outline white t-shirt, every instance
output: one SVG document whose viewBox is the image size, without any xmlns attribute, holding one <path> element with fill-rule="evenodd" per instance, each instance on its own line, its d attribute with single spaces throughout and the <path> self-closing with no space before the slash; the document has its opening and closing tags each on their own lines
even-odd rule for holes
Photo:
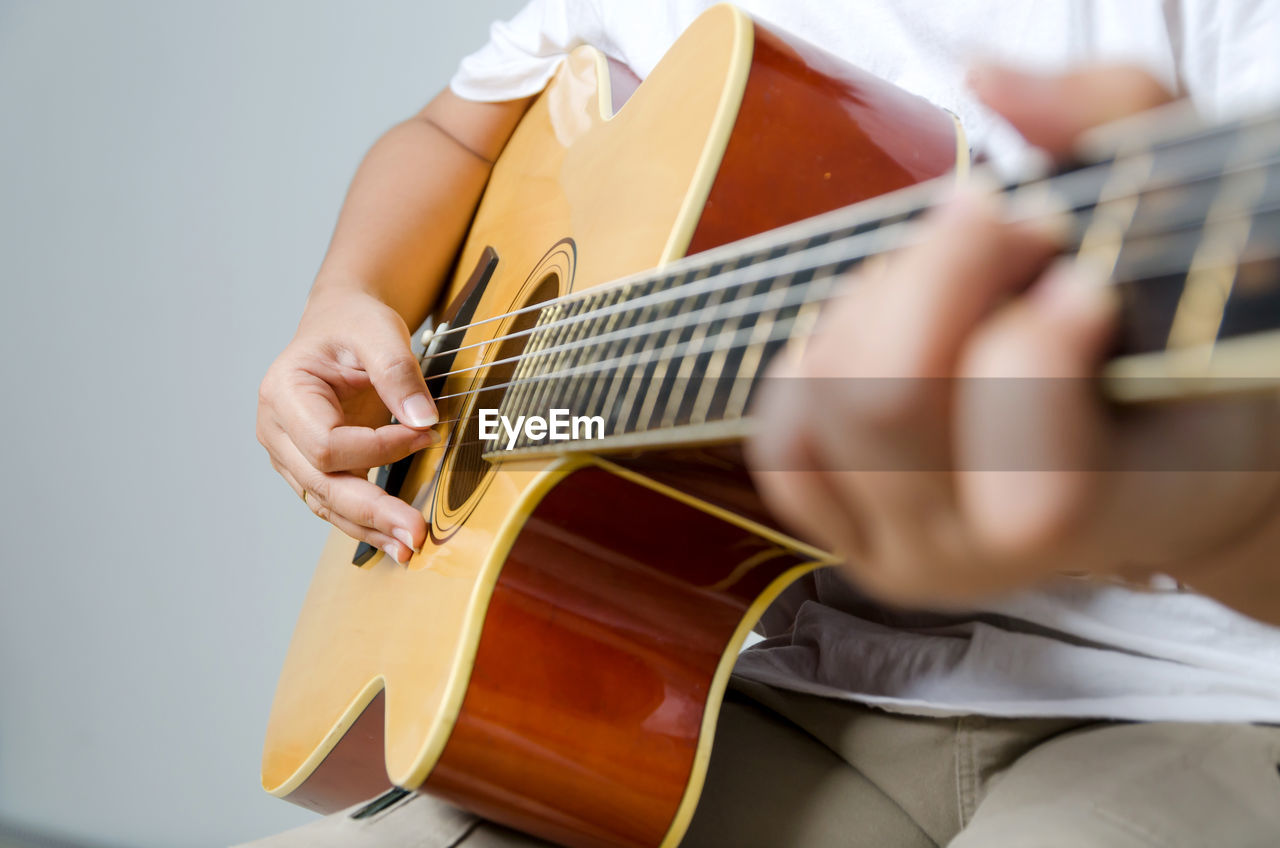
<svg viewBox="0 0 1280 848">
<path fill-rule="evenodd" d="M 864 599 L 834 571 L 824 570 L 785 593 L 764 618 L 768 638 L 741 654 L 736 673 L 777 686 L 922 714 L 980 714 L 1006 716 L 1074 716 L 1140 720 L 1280 722 L 1280 630 L 1248 619 L 1208 599 L 1176 590 L 1140 592 L 1116 585 L 1068 580 L 994 601 L 966 615 L 889 613 Z M 963 84 L 966 65 L 977 57 L 1048 70 L 1097 61 L 1130 61 L 1143 66 L 1210 116 L 1233 112 L 1259 102 L 1280 103 L 1280 0 L 1038 0 L 1034 2 L 905 0 L 742 0 L 737 4 L 762 21 L 800 37 L 959 115 L 971 144 L 1006 172 L 1017 170 L 1029 151 L 1013 129 L 975 100 Z M 510 21 L 493 24 L 489 43 L 463 61 L 450 86 L 463 98 L 491 101 L 527 96 L 543 88 L 569 50 L 590 43 L 645 77 L 709 0 L 533 0 Z"/>
</svg>

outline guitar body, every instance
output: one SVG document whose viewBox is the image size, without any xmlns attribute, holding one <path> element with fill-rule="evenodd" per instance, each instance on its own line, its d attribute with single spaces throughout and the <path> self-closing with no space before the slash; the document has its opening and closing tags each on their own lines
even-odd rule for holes
<svg viewBox="0 0 1280 848">
<path fill-rule="evenodd" d="M 490 464 L 480 457 L 476 408 L 496 406 L 512 365 L 482 366 L 519 355 L 522 339 L 471 346 L 528 327 L 537 313 L 512 311 L 962 168 L 966 152 L 953 119 L 933 106 L 764 28 L 731 6 L 718 6 L 701 16 L 617 112 L 609 64 L 589 47 L 574 52 L 516 130 L 492 175 L 459 262 L 450 300 L 482 285 L 474 320 L 503 316 L 467 330 L 441 395 L 443 442 L 418 456 L 400 493 L 424 511 L 431 529 L 424 550 L 403 567 L 380 555 L 353 566 L 354 540 L 332 533 L 305 601 L 273 704 L 262 768 L 264 786 L 274 794 L 319 811 L 334 811 L 395 786 L 429 792 L 496 821 L 574 847 L 676 845 L 697 803 L 723 689 L 744 636 L 771 600 L 790 582 L 830 559 L 768 523 L 730 446 L 607 457 L 579 454 Z M 492 249 L 497 259 L 492 276 L 477 283 L 472 272 Z"/>
</svg>

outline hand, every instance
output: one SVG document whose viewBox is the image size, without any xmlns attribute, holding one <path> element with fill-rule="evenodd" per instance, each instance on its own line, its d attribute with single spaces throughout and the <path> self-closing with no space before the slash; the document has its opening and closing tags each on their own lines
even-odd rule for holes
<svg viewBox="0 0 1280 848">
<path fill-rule="evenodd" d="M 270 367 L 259 389 L 257 437 L 269 454 L 273 466 L 316 514 L 355 539 L 377 546 L 398 562 L 405 562 L 425 541 L 427 527 L 419 511 L 366 480 L 369 469 L 400 459 L 438 442 L 438 434 L 431 428 L 439 418 L 411 349 L 407 327 L 399 314 L 373 296 L 353 290 L 316 287 L 294 339 Z M 402 423 L 389 424 L 391 413 Z"/>
<path fill-rule="evenodd" d="M 1055 260 L 1059 247 L 1054 228 L 1007 221 L 996 198 L 969 190 L 929 216 L 916 244 L 853 274 L 845 294 L 829 305 L 801 355 L 781 358 L 758 403 L 759 433 L 747 450 L 762 497 L 785 522 L 844 558 L 846 572 L 858 586 L 888 602 L 917 606 L 952 606 L 1043 580 L 1054 573 L 1083 571 L 1140 577 L 1157 571 L 1212 585 L 1215 557 L 1261 526 L 1277 527 L 1278 475 L 1265 471 L 1186 470 L 1189 432 L 1192 455 L 1212 468 L 1274 469 L 1275 399 L 1217 407 L 1199 404 L 1113 416 L 1091 384 L 1113 330 L 1114 306 L 1107 289 L 1082 270 Z M 1162 103 L 1169 97 L 1149 76 L 1131 69 L 1099 69 L 1048 79 L 988 67 L 971 79 L 979 96 L 1038 144 L 1059 155 L 1084 128 Z M 1227 580 L 1242 598 L 1251 580 Z M 1012 452 L 1025 464 L 1007 462 Z"/>
</svg>

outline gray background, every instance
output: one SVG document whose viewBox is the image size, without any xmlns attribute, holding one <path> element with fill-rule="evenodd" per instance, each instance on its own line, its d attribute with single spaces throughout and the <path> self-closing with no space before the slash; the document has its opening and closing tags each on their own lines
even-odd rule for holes
<svg viewBox="0 0 1280 848">
<path fill-rule="evenodd" d="M 3 347 L 3 575 L 0 598 L 0 825 L 120 846 L 217 846 L 262 835 L 305 821 L 310 815 L 262 793 L 257 780 L 260 747 L 274 682 L 325 530 L 272 472 L 253 434 L 257 382 L 292 331 L 350 175 L 376 134 L 417 109 L 445 84 L 459 57 L 483 43 L 487 21 L 514 12 L 521 0 L 240 0 L 99 2 L 95 0 L 0 0 L 0 343 Z"/>
</svg>

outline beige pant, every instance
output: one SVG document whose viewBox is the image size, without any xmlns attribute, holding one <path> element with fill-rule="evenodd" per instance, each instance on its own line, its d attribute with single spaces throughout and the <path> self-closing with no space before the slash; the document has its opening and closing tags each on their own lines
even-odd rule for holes
<svg viewBox="0 0 1280 848">
<path fill-rule="evenodd" d="M 1278 848 L 1280 841 L 1280 727 L 1217 724 L 1126 724 L 1057 719 L 924 718 L 891 714 L 858 705 L 784 692 L 736 680 L 722 710 L 706 786 L 683 846 L 736 848 L 798 846 L 1002 848 L 1238 848 Z M 412 795 L 375 816 L 357 821 L 344 812 L 251 845 L 260 848 L 506 848 L 546 844 L 481 820 L 423 795 Z"/>
</svg>

